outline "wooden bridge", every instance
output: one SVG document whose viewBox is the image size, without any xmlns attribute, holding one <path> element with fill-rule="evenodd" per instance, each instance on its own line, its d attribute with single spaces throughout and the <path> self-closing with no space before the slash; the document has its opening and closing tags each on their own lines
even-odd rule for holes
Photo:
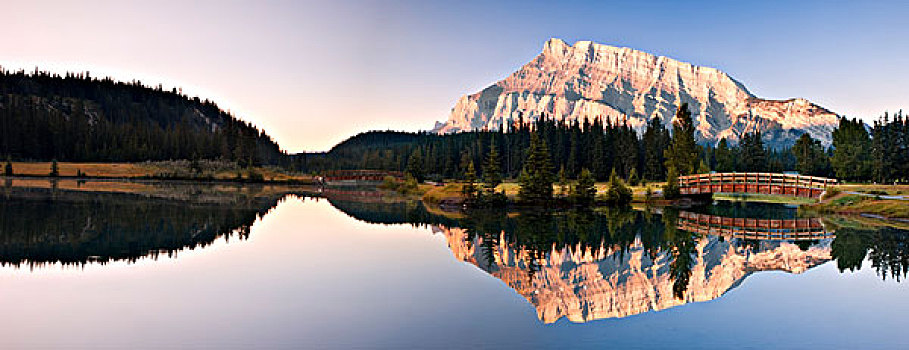
<svg viewBox="0 0 909 350">
<path fill-rule="evenodd" d="M 682 211 L 679 213 L 678 228 L 690 232 L 708 235 L 714 235 L 745 239 L 766 240 L 814 240 L 834 237 L 834 232 L 826 229 L 820 219 L 816 218 L 794 219 L 769 219 L 733 218 Z"/>
<path fill-rule="evenodd" d="M 794 174 L 768 173 L 712 173 L 683 176 L 679 177 L 680 192 L 683 196 L 706 195 L 717 193 L 748 193 L 789 196 L 815 198 L 819 198 L 829 186 L 837 185 L 837 180 L 823 177 L 805 176 Z"/>
<path fill-rule="evenodd" d="M 382 182 L 386 177 L 390 176 L 399 179 L 403 179 L 404 175 L 402 172 L 377 170 L 335 170 L 323 173 L 319 180 L 323 185 L 353 185 L 375 183 Z"/>
</svg>

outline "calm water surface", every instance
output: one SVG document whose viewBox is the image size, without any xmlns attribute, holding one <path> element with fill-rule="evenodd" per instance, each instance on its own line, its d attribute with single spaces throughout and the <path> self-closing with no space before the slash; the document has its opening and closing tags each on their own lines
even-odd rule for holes
<svg viewBox="0 0 909 350">
<path fill-rule="evenodd" d="M 909 232 L 827 219 L 800 220 L 795 209 L 777 205 L 723 204 L 688 212 L 623 211 L 546 213 L 476 213 L 462 218 L 430 213 L 417 203 L 275 195 L 251 195 L 232 200 L 177 200 L 133 195 L 41 190 L 7 191 L 0 199 L 0 324 L 0 348 L 541 348 L 904 348 L 909 342 L 903 333 L 909 309 L 909 290 L 903 281 L 909 262 Z M 765 229 L 736 223 L 729 218 L 782 220 Z M 781 240 L 782 235 L 797 231 L 808 240 Z"/>
</svg>

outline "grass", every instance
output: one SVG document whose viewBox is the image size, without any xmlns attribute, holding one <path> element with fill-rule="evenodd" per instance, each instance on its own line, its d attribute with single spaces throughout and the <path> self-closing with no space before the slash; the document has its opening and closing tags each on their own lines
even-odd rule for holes
<svg viewBox="0 0 909 350">
<path fill-rule="evenodd" d="M 889 199 L 879 199 L 872 197 L 861 195 L 841 193 L 837 194 L 823 200 L 820 203 L 806 207 L 807 210 L 830 213 L 849 214 L 867 214 L 878 215 L 887 218 L 909 218 L 909 201 Z"/>
<path fill-rule="evenodd" d="M 713 198 L 718 200 L 741 201 L 790 204 L 799 205 L 812 204 L 817 203 L 817 200 L 812 198 L 798 197 L 777 195 L 757 194 L 736 194 L 719 193 L 714 194 Z"/>
<path fill-rule="evenodd" d="M 77 171 L 80 171 L 89 177 L 125 178 L 146 177 L 152 175 L 161 170 L 156 166 L 151 165 L 151 163 L 78 163 L 58 162 L 59 175 L 73 177 L 77 175 Z M 14 175 L 37 176 L 48 176 L 51 170 L 52 162 L 13 162 L 12 164 Z"/>
<path fill-rule="evenodd" d="M 54 179 L 50 178 L 7 177 L 0 180 L 0 191 L 11 188 L 22 188 L 49 189 L 88 192 L 117 193 L 135 194 L 153 197 L 197 201 L 202 202 L 215 202 L 238 195 L 247 196 L 270 196 L 290 193 L 311 194 L 317 193 L 318 189 L 314 187 L 280 183 L 252 184 L 226 183 L 203 183 L 191 181 L 172 181 L 121 179 L 85 179 L 63 178 Z"/>
<path fill-rule="evenodd" d="M 463 199 L 461 191 L 462 183 L 458 182 L 451 182 L 441 186 L 430 186 L 425 192 L 422 198 L 425 203 L 438 204 L 443 198 L 450 198 Z M 516 199 L 520 188 L 520 184 L 516 182 L 511 181 L 500 184 L 496 187 L 496 191 L 504 191 L 507 197 L 511 200 Z M 644 202 L 645 198 L 646 186 L 631 186 L 633 193 L 633 201 L 638 202 Z M 599 195 L 604 194 L 608 186 L 608 182 L 600 182 L 595 184 Z M 651 183 L 649 185 L 653 191 L 661 190 L 663 183 Z M 558 185 L 554 185 L 554 193 L 557 197 L 560 193 L 560 189 Z M 566 190 L 565 196 L 570 194 L 571 188 L 570 185 Z"/>
<path fill-rule="evenodd" d="M 835 187 L 841 191 L 848 191 L 872 194 L 889 195 L 909 195 L 909 185 L 894 185 L 872 184 L 861 184 L 852 183 L 848 184 L 842 184 Z"/>
<path fill-rule="evenodd" d="M 464 197 L 461 192 L 462 183 L 448 183 L 442 186 L 432 186 L 426 190 L 421 199 L 426 203 L 433 204 L 437 204 L 446 198 L 456 198 L 460 199 Z"/>
<path fill-rule="evenodd" d="M 269 167 L 241 168 L 232 163 L 213 161 L 201 161 L 201 171 L 193 171 L 189 161 L 163 161 L 159 162 L 125 163 L 94 163 L 58 162 L 59 177 L 76 177 L 80 171 L 86 178 L 104 178 L 125 179 L 146 178 L 216 180 L 235 180 L 239 177 L 243 179 L 254 179 L 260 176 L 262 180 L 281 182 L 310 182 L 314 180 L 310 175 L 293 174 L 276 167 Z M 34 177 L 49 176 L 52 162 L 12 162 L 14 176 L 29 176 Z"/>
</svg>

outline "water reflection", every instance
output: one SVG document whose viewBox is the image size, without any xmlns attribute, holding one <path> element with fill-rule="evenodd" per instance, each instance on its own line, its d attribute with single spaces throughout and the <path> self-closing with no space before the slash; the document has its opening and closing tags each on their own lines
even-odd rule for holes
<svg viewBox="0 0 909 350">
<path fill-rule="evenodd" d="M 219 238 L 244 240 L 248 237 L 250 226 L 277 204 L 282 195 L 243 195 L 221 196 L 214 200 L 210 197 L 197 194 L 192 201 L 122 193 L 105 193 L 58 190 L 53 185 L 49 188 L 24 188 L 14 187 L 4 189 L 0 203 L 0 264 L 17 266 L 24 264 L 33 267 L 56 263 L 69 264 L 104 263 L 121 260 L 132 262 L 145 257 L 156 259 L 162 255 L 172 257 L 180 250 L 206 247 Z"/>
<path fill-rule="evenodd" d="M 461 228 L 438 226 L 437 231 L 445 235 L 452 251 L 457 258 L 475 265 L 509 285 L 536 307 L 540 320 L 549 323 L 565 317 L 575 323 L 605 318 L 622 317 L 684 304 L 715 299 L 740 284 L 748 276 L 754 272 L 772 270 L 800 273 L 830 260 L 829 239 L 818 242 L 805 249 L 787 241 L 764 241 L 752 242 L 719 236 L 705 236 L 676 227 L 678 213 L 650 214 L 632 211 L 612 211 L 604 213 L 578 212 L 550 214 L 546 213 L 521 214 L 512 218 L 514 224 L 496 234 L 491 231 L 474 231 L 472 227 Z"/>
<path fill-rule="evenodd" d="M 454 256 L 477 267 L 504 282 L 534 305 L 541 322 L 552 323 L 564 317 L 573 322 L 628 316 L 690 303 L 712 300 L 739 286 L 751 274 L 763 271 L 781 271 L 798 274 L 835 259 L 841 270 L 857 270 L 867 258 L 882 278 L 904 278 L 907 272 L 909 232 L 888 227 L 863 230 L 835 225 L 817 217 L 802 218 L 794 207 L 769 204 L 720 203 L 697 211 L 608 209 L 595 211 L 533 211 L 525 212 L 481 211 L 454 215 L 432 214 L 417 202 L 386 203 L 331 200 L 332 205 L 355 218 L 372 223 L 430 225 L 436 233 L 444 235 Z"/>
<path fill-rule="evenodd" d="M 741 284 L 752 273 L 767 271 L 801 273 L 834 259 L 840 271 L 856 271 L 868 262 L 882 279 L 902 281 L 909 270 L 909 231 L 889 227 L 877 228 L 840 221 L 800 217 L 795 208 L 778 205 L 723 203 L 693 211 L 621 209 L 511 212 L 492 210 L 448 214 L 423 206 L 420 202 L 393 200 L 374 192 L 330 192 L 320 193 L 335 208 L 357 220 L 374 224 L 404 224 L 425 227 L 444 237 L 453 256 L 504 282 L 535 307 L 539 319 L 547 324 L 565 318 L 573 322 L 622 317 L 718 298 Z M 118 260 L 133 261 L 145 257 L 172 256 L 181 250 L 206 247 L 216 240 L 247 239 L 250 227 L 292 191 L 248 187 L 210 191 L 206 188 L 154 191 L 154 196 L 133 188 L 125 193 L 83 192 L 64 183 L 49 183 L 45 188 L 5 186 L 0 203 L 0 264 L 38 266 L 54 263 L 70 264 L 103 263 Z M 93 189 L 101 184 L 80 184 Z"/>
</svg>

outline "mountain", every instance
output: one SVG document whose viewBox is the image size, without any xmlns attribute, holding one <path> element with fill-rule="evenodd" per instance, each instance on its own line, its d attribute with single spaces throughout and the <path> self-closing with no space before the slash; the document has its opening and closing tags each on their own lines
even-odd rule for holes
<svg viewBox="0 0 909 350">
<path fill-rule="evenodd" d="M 680 103 L 688 103 L 696 123 L 698 140 L 703 143 L 714 143 L 725 137 L 735 144 L 745 132 L 761 131 L 770 147 L 790 146 L 805 131 L 826 145 L 831 143 L 831 132 L 838 123 L 838 115 L 803 98 L 784 100 L 769 100 L 756 97 L 740 83 L 725 73 L 713 68 L 698 66 L 628 48 L 615 47 L 581 40 L 572 46 L 555 37 L 547 42 L 538 56 L 506 78 L 474 94 L 460 97 L 445 123 L 437 123 L 434 132 L 447 133 L 488 128 L 492 130 L 512 125 L 522 117 L 525 122 L 535 120 L 544 114 L 557 120 L 576 121 L 601 117 L 617 123 L 626 122 L 640 132 L 651 118 L 658 118 L 668 127 Z"/>
<path fill-rule="evenodd" d="M 231 160 L 243 164 L 277 164 L 284 155 L 279 146 L 264 132 L 221 109 L 214 102 L 188 97 L 175 89 L 168 91 L 159 87 L 148 87 L 139 82 L 119 82 L 108 78 L 100 79 L 91 77 L 87 74 L 68 74 L 62 76 L 39 71 L 28 73 L 23 71 L 11 72 L 0 69 L 0 156 L 21 160 L 99 161 L 137 161 L 202 158 Z"/>
<path fill-rule="evenodd" d="M 663 251 L 652 258 L 638 239 L 626 249 L 603 246 L 597 249 L 584 249 L 579 246 L 554 248 L 535 261 L 527 259 L 532 255 L 509 244 L 502 235 L 495 244 L 485 245 L 480 237 L 470 238 L 467 230 L 436 225 L 433 231 L 444 235 L 455 258 L 473 265 L 505 283 L 526 299 L 536 308 L 539 319 L 545 323 L 552 323 L 564 317 L 573 322 L 584 322 L 607 318 L 619 318 L 673 307 L 693 302 L 701 302 L 715 299 L 741 284 L 751 273 L 763 271 L 783 271 L 791 273 L 800 273 L 831 260 L 831 240 L 827 239 L 804 250 L 792 243 L 777 241 L 762 241 L 755 250 L 736 246 L 716 236 L 701 237 L 696 242 L 693 264 L 687 287 L 682 298 L 674 296 L 670 253 Z M 488 255 L 492 255 L 492 264 L 486 264 Z"/>
</svg>

